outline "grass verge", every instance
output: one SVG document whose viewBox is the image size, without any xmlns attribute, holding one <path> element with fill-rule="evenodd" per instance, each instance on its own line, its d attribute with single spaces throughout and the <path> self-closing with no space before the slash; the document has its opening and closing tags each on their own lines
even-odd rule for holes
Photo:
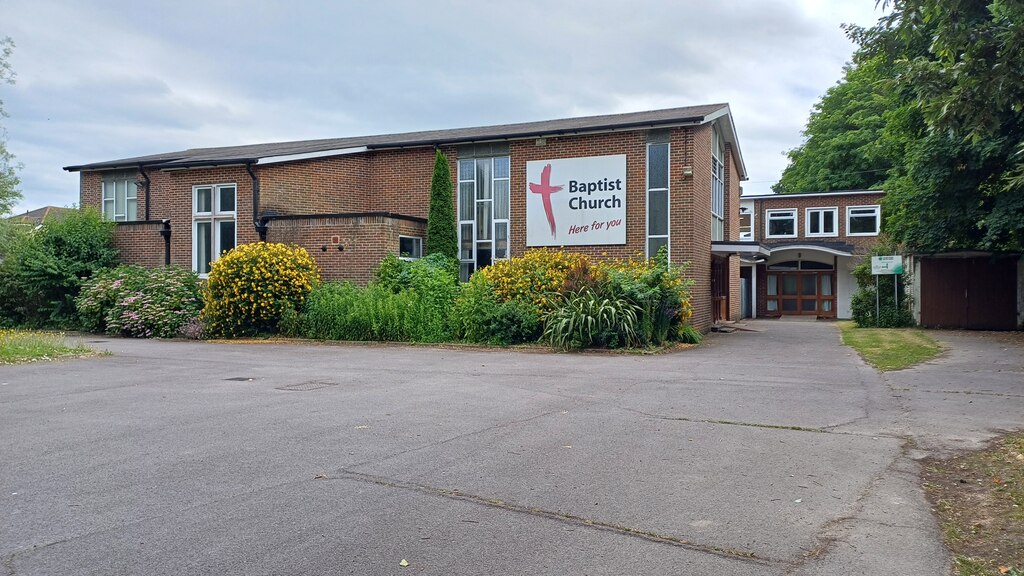
<svg viewBox="0 0 1024 576">
<path fill-rule="evenodd" d="M 920 329 L 908 328 L 859 328 L 853 321 L 837 322 L 841 331 L 843 343 L 855 349 L 864 360 L 876 368 L 883 371 L 903 369 L 934 358 L 942 351 L 942 346 Z"/>
<path fill-rule="evenodd" d="M 999 575 L 1024 576 L 1024 433 L 1018 433 L 995 441 L 985 450 L 969 453 L 947 460 L 924 460 L 922 477 L 926 494 L 939 520 L 946 544 L 953 553 L 955 573 L 959 576 Z"/>
<path fill-rule="evenodd" d="M 58 359 L 63 357 L 88 355 L 95 352 L 91 349 L 81 344 L 73 346 L 68 346 L 63 333 L 45 332 L 15 329 L 0 329 L 0 364 L 11 364 Z"/>
</svg>

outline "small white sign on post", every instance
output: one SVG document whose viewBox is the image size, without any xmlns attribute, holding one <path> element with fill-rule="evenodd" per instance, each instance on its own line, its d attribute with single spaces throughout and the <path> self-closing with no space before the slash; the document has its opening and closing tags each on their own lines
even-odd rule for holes
<svg viewBox="0 0 1024 576">
<path fill-rule="evenodd" d="M 871 259 L 871 273 L 874 275 L 898 275 L 904 273 L 903 262 L 902 256 L 897 255 L 891 256 L 873 256 Z"/>
</svg>

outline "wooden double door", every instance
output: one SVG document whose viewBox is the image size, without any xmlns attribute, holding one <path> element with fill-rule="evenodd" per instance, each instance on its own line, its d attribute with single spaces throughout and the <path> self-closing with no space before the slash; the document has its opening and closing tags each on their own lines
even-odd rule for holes
<svg viewBox="0 0 1024 576">
<path fill-rule="evenodd" d="M 812 315 L 825 318 L 836 318 L 835 271 L 768 271 L 767 276 L 767 290 L 766 309 L 770 315 Z"/>
</svg>

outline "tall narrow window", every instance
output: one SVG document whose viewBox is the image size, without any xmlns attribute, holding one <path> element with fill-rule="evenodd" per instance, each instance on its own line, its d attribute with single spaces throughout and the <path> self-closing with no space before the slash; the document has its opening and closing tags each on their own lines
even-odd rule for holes
<svg viewBox="0 0 1024 576">
<path fill-rule="evenodd" d="M 509 255 L 510 181 L 510 160 L 507 155 L 459 159 L 458 165 L 458 206 L 460 261 L 460 278 L 466 282 L 475 270 L 490 265 L 495 259 L 507 259 Z M 507 145 L 495 144 L 462 147 L 460 155 L 481 155 L 499 152 L 507 153 Z"/>
<path fill-rule="evenodd" d="M 651 134 L 651 140 L 664 139 L 664 142 L 649 142 L 647 148 L 647 257 L 655 257 L 662 246 L 669 247 L 669 209 L 670 201 L 669 178 L 669 161 L 670 145 L 667 140 L 667 133 L 662 139 L 659 135 Z"/>
<path fill-rule="evenodd" d="M 119 221 L 135 221 L 137 217 L 137 195 L 136 172 L 132 171 L 118 171 L 104 174 L 102 182 L 102 212 L 104 220 Z"/>
<path fill-rule="evenodd" d="M 237 189 L 235 184 L 193 186 L 193 269 L 202 276 L 209 274 L 211 266 L 223 253 L 234 248 L 236 244 L 236 215 Z"/>
<path fill-rule="evenodd" d="M 724 144 L 717 127 L 712 130 L 712 201 L 711 205 L 712 219 L 712 241 L 724 241 L 725 188 L 724 159 L 725 155 Z"/>
</svg>

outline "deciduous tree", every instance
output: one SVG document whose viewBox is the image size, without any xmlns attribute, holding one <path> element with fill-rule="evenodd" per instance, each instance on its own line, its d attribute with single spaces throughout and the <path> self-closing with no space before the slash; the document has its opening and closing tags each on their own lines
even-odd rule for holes
<svg viewBox="0 0 1024 576">
<path fill-rule="evenodd" d="M 14 157 L 6 148 L 6 130 L 0 124 L 0 217 L 10 212 L 16 202 L 22 197 L 18 188 L 20 181 L 17 175 L 19 165 L 15 163 Z M 0 83 L 13 84 L 15 76 L 10 64 L 9 59 L 14 47 L 14 43 L 11 38 L 5 37 L 0 40 Z M 0 100 L 0 118 L 6 118 L 8 115 L 2 106 L 4 101 Z"/>
</svg>

